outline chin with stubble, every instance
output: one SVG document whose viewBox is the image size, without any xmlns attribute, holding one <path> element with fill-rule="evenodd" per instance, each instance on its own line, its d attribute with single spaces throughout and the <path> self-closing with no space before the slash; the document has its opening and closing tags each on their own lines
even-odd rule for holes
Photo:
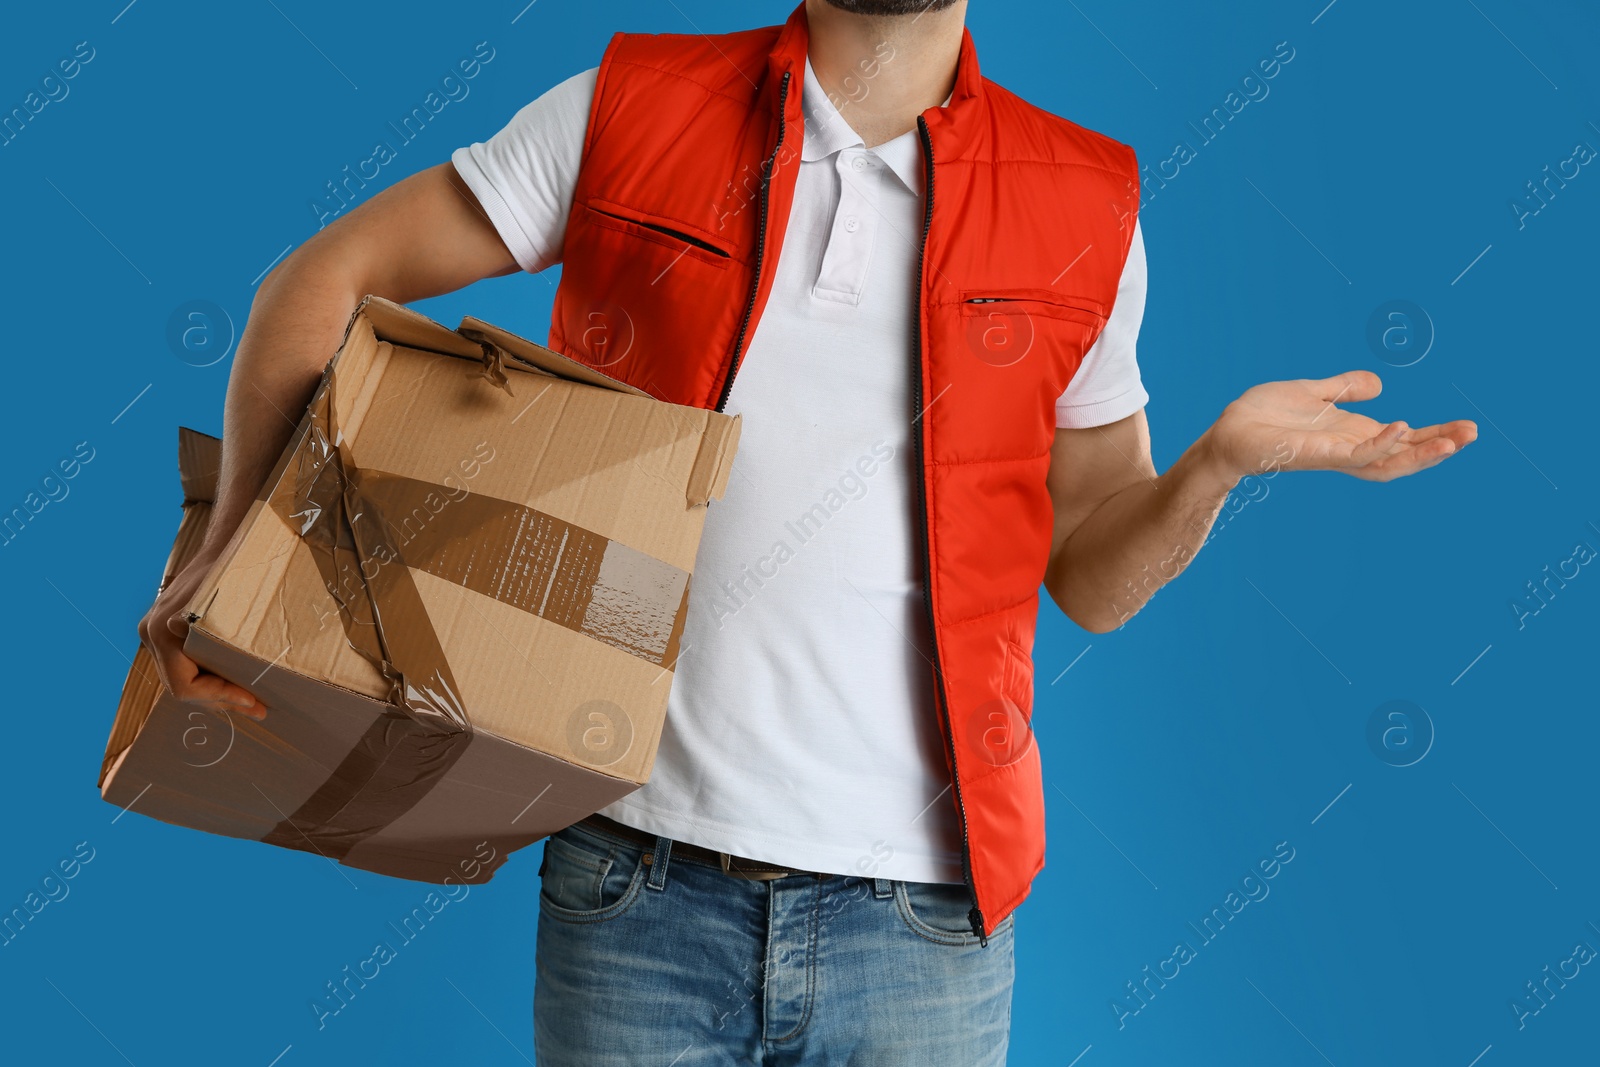
<svg viewBox="0 0 1600 1067">
<path fill-rule="evenodd" d="M 868 16 L 889 16 L 912 15 L 945 9 L 953 5 L 958 0 L 825 0 L 829 5 L 850 13 Z"/>
</svg>

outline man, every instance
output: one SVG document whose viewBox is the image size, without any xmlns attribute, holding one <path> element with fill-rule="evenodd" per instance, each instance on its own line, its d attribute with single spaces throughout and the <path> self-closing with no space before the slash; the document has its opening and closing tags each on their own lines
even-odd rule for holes
<svg viewBox="0 0 1600 1067">
<path fill-rule="evenodd" d="M 175 579 L 140 626 L 179 698 L 263 716 L 247 691 L 201 671 L 182 654 L 183 606 L 246 512 L 362 293 L 411 302 L 484 278 L 564 263 L 550 345 L 664 399 L 744 414 L 743 441 L 727 496 L 709 512 L 663 740 L 648 784 L 544 844 L 534 1016 L 540 1062 L 558 1065 L 780 1063 L 1001 1064 L 1010 1020 L 1014 912 L 1043 861 L 1042 788 L 1030 730 L 1032 637 L 1039 585 L 1079 625 L 1098 633 L 1118 627 L 1191 560 L 1236 481 L 1262 469 L 1333 469 L 1384 481 L 1434 465 L 1475 439 L 1474 424 L 1380 424 L 1336 405 L 1375 397 L 1380 383 L 1366 371 L 1249 389 L 1164 475 L 1153 470 L 1135 347 L 1146 289 L 1132 149 L 1036 109 L 980 77 L 962 0 L 805 0 L 784 26 L 711 37 L 618 35 L 596 67 L 554 87 L 494 136 L 380 194 L 297 249 L 260 287 L 229 383 L 221 492 L 202 557 Z"/>
</svg>

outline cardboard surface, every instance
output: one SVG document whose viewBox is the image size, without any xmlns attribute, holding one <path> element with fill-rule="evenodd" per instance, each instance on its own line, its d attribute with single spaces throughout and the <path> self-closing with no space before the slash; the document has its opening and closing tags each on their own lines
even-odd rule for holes
<svg viewBox="0 0 1600 1067">
<path fill-rule="evenodd" d="M 616 800 L 648 779 L 659 739 L 706 503 L 722 494 L 737 444 L 738 420 L 711 411 L 671 405 L 473 318 L 455 332 L 397 304 L 369 296 L 353 316 L 342 345 L 287 449 L 238 533 L 192 601 L 188 655 L 252 692 L 269 708 L 264 722 L 192 708 L 163 693 L 142 647 L 130 672 L 101 772 L 106 800 L 181 825 L 320 853 L 350 865 L 425 881 L 461 876 L 460 862 L 489 841 L 500 858 Z M 168 575 L 199 546 L 214 491 L 219 443 L 187 429 L 179 434 L 185 505 Z"/>
</svg>

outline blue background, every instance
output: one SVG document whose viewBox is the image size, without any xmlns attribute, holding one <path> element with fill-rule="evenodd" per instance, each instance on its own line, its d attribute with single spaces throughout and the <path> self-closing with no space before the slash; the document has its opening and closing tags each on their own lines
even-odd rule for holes
<svg viewBox="0 0 1600 1067">
<path fill-rule="evenodd" d="M 1599 173 L 1587 166 L 1521 227 L 1510 204 L 1582 142 L 1600 147 L 1599 16 L 1579 0 L 1184 4 L 977 2 L 969 14 L 985 73 L 1037 103 L 1133 145 L 1152 166 L 1186 140 L 1196 152 L 1142 214 L 1152 282 L 1141 347 L 1158 466 L 1166 467 L 1231 398 L 1255 382 L 1370 367 L 1385 379 L 1375 418 L 1477 419 L 1481 440 L 1441 468 L 1386 486 L 1320 473 L 1261 481 L 1188 572 L 1119 633 L 1089 637 L 1047 606 L 1040 624 L 1035 724 L 1047 771 L 1049 863 L 1019 914 L 1014 1064 L 1502 1065 L 1600 1061 L 1600 967 L 1588 966 L 1520 1030 L 1509 1003 L 1583 941 L 1600 948 L 1600 856 L 1596 852 L 1594 653 L 1600 582 L 1587 566 L 1521 626 L 1511 604 L 1583 542 L 1600 549 L 1592 431 Z M 95 458 L 1 553 L 10 732 L 0 910 L 10 911 L 82 840 L 95 857 L 0 956 L 5 1042 L 30 1062 L 169 1064 L 522 1063 L 529 1059 L 537 846 L 445 912 L 321 1032 L 307 1003 L 423 897 L 418 885 L 334 869 L 317 858 L 178 829 L 105 806 L 93 785 L 118 692 L 175 525 L 174 426 L 217 430 L 230 360 L 196 368 L 168 347 L 167 319 L 186 300 L 212 300 L 242 329 L 256 278 L 317 228 L 310 202 L 482 40 L 497 56 L 367 190 L 440 162 L 458 145 L 486 138 L 538 92 L 595 62 L 613 29 L 713 32 L 784 19 L 789 5 L 696 1 L 316 4 L 304 0 L 211 5 L 115 0 L 8 9 L 0 42 L 0 112 L 13 108 L 81 40 L 95 59 L 0 154 L 8 404 L 0 430 L 0 509 L 10 510 L 83 440 Z M 1270 887 L 1134 1016 L 1110 1006 L 1191 931 L 1281 841 L 1295 850 Z M 421 306 L 447 324 L 468 313 L 542 339 L 555 279 L 517 274 Z M 1396 298 L 1424 308 L 1437 337 L 1420 363 L 1368 344 L 1369 316 Z M 1295 57 L 1210 144 L 1192 128 L 1285 40 Z M 1368 720 L 1394 699 L 1415 703 L 1410 735 L 1369 744 Z"/>
</svg>

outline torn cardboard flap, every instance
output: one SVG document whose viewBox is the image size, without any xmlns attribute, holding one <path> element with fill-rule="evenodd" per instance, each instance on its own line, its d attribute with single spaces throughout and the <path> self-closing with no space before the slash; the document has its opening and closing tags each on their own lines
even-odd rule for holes
<svg viewBox="0 0 1600 1067">
<path fill-rule="evenodd" d="M 721 499 L 725 492 L 733 459 L 739 440 L 741 422 L 738 415 L 710 426 L 702 441 L 689 481 L 687 496 L 690 506 L 704 506 L 712 499 Z"/>
<path fill-rule="evenodd" d="M 452 355 L 476 360 L 481 352 L 476 343 L 413 309 L 378 296 L 368 294 L 358 305 L 347 326 L 345 342 L 348 342 L 350 331 L 362 323 L 376 336 L 402 346 Z"/>
<path fill-rule="evenodd" d="M 179 468 L 185 507 L 196 503 L 213 504 L 215 499 L 220 468 L 221 440 L 185 427 L 179 427 Z"/>
<path fill-rule="evenodd" d="M 494 345 L 514 358 L 543 372 L 570 380 L 640 396 L 650 396 L 646 392 L 607 375 L 602 371 L 577 361 L 471 316 L 466 316 L 457 331 L 467 338 Z"/>
<path fill-rule="evenodd" d="M 180 426 L 178 445 L 179 473 L 184 495 L 179 529 L 163 572 L 160 588 L 164 589 L 198 551 L 202 544 L 215 495 L 220 464 L 220 439 Z M 154 659 L 142 642 L 136 650 L 124 688 L 103 759 L 98 783 L 103 784 L 114 763 L 134 740 L 163 691 Z"/>
<path fill-rule="evenodd" d="M 348 864 L 408 877 L 432 877 L 487 841 L 504 851 L 534 841 L 629 793 L 648 778 L 658 745 L 707 501 L 723 493 L 738 440 L 739 420 L 716 412 L 667 404 L 575 361 L 470 317 L 457 332 L 397 304 L 369 296 L 362 302 L 277 468 L 190 606 L 194 618 L 184 650 L 202 666 L 252 690 L 268 710 L 263 722 L 195 710 L 130 675 L 103 769 L 102 793 L 115 804 L 148 790 L 139 808 L 167 821 L 329 855 Z M 206 518 L 203 435 L 185 435 L 180 458 L 188 530 Z M 483 375 L 487 355 L 510 383 L 505 390 Z M 199 760 L 192 748 L 204 736 L 218 740 Z"/>
</svg>

